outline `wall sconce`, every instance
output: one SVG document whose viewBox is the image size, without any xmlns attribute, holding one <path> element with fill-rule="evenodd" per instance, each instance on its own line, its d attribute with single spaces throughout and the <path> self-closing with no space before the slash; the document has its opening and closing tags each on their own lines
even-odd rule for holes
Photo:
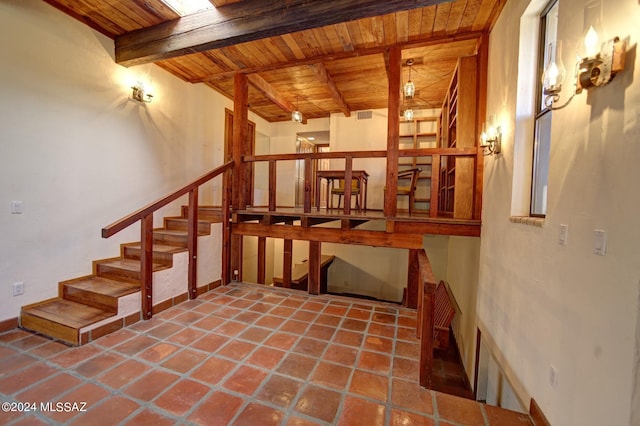
<svg viewBox="0 0 640 426">
<path fill-rule="evenodd" d="M 139 102 L 149 103 L 152 101 L 153 95 L 150 93 L 146 93 L 144 85 L 140 82 L 139 82 L 132 86 L 132 99 L 133 99 Z"/>
<path fill-rule="evenodd" d="M 603 43 L 598 51 L 599 35 L 595 28 L 590 25 L 584 37 L 584 50 L 578 54 L 580 58 L 576 66 L 576 75 L 575 91 L 564 104 L 556 107 L 554 105 L 559 99 L 563 81 L 565 76 L 561 58 L 561 53 L 559 49 L 555 50 L 555 60 L 549 60 L 548 64 L 543 73 L 543 92 L 545 96 L 544 103 L 547 108 L 554 110 L 566 107 L 576 94 L 580 94 L 584 90 L 602 86 L 611 81 L 616 74 L 624 69 L 626 50 L 626 43 L 617 37 Z M 553 49 L 550 47 L 550 56 Z M 558 47 L 562 45 L 558 42 Z"/>
<path fill-rule="evenodd" d="M 499 154 L 501 151 L 501 139 L 502 135 L 501 126 L 494 126 L 493 122 L 495 121 L 491 115 L 488 126 L 485 131 L 485 126 L 483 123 L 483 130 L 480 137 L 481 141 L 480 147 L 483 148 L 483 154 L 488 155 Z"/>
</svg>

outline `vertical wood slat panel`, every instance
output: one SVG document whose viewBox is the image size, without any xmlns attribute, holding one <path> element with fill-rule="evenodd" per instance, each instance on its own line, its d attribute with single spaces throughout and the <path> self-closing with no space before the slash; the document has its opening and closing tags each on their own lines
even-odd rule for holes
<svg viewBox="0 0 640 426">
<path fill-rule="evenodd" d="M 189 256 L 188 271 L 188 295 L 189 299 L 193 299 L 197 298 L 197 249 L 198 227 L 198 187 L 189 192 L 188 219 L 188 252 Z"/>
<path fill-rule="evenodd" d="M 141 256 L 140 260 L 141 272 L 140 276 L 141 292 L 141 308 L 144 320 L 152 319 L 153 294 L 152 278 L 153 270 L 153 212 L 144 217 L 141 221 Z"/>
</svg>

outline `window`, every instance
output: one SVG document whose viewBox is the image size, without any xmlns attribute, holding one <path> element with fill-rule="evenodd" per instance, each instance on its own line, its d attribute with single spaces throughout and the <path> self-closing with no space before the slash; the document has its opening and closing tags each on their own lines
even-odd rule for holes
<svg viewBox="0 0 640 426">
<path fill-rule="evenodd" d="M 551 110 L 545 106 L 542 82 L 538 77 L 537 82 L 537 95 L 533 152 L 533 166 L 531 192 L 530 216 L 545 217 L 547 208 L 547 195 L 551 141 L 551 121 L 552 117 Z M 558 1 L 554 0 L 544 9 L 540 17 L 540 35 L 538 65 L 538 76 L 541 76 L 549 60 L 554 59 L 557 40 Z"/>
</svg>

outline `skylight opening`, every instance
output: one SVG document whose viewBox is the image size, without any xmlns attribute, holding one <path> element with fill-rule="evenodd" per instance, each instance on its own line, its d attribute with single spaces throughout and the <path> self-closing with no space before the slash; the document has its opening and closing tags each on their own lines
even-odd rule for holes
<svg viewBox="0 0 640 426">
<path fill-rule="evenodd" d="M 172 9 L 181 16 L 189 15 L 203 10 L 210 9 L 214 7 L 212 3 L 208 0 L 160 0 Z"/>
</svg>

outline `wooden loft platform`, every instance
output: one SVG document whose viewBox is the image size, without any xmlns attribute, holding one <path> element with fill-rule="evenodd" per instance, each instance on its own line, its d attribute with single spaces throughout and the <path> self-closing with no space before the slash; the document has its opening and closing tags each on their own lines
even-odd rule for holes
<svg viewBox="0 0 640 426">
<path fill-rule="evenodd" d="M 416 214 L 410 215 L 400 212 L 394 217 L 386 217 L 382 211 L 372 210 L 362 211 L 352 210 L 346 215 L 342 210 L 321 208 L 305 212 L 305 208 L 280 207 L 271 212 L 268 208 L 250 207 L 243 210 L 234 211 L 232 215 L 232 234 L 264 237 L 287 238 L 303 240 L 317 240 L 327 242 L 359 244 L 374 246 L 405 248 L 418 248 L 413 246 L 418 239 L 410 235 L 420 236 L 418 244 L 422 247 L 422 234 L 466 236 L 480 237 L 481 220 L 471 219 L 433 218 L 426 214 Z M 285 228 L 281 225 L 293 225 Z"/>
</svg>

